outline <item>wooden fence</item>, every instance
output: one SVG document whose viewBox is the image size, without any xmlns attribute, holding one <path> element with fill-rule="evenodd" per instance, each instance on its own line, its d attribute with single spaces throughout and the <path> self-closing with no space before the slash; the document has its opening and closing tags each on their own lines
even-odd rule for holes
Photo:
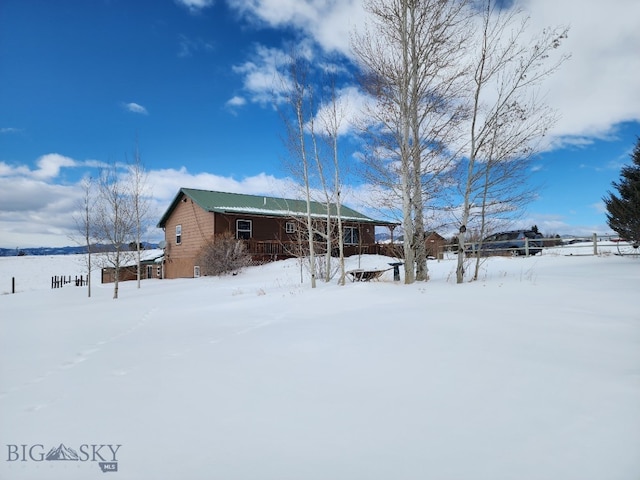
<svg viewBox="0 0 640 480">
<path fill-rule="evenodd" d="M 51 289 L 57 288 L 61 288 L 65 285 L 70 284 L 77 286 L 87 286 L 87 277 L 81 275 L 75 276 L 72 281 L 72 276 L 53 276 L 51 279 Z"/>
</svg>

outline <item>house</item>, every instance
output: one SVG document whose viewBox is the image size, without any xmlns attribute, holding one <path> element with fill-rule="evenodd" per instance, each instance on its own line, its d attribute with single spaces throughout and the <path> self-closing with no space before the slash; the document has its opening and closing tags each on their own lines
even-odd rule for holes
<svg viewBox="0 0 640 480">
<path fill-rule="evenodd" d="M 446 239 L 436 232 L 435 231 L 425 232 L 426 253 L 428 257 L 439 259 L 443 258 L 445 247 L 447 242 Z"/>
<path fill-rule="evenodd" d="M 150 279 L 154 278 L 159 279 L 163 278 L 162 266 L 163 262 L 163 251 L 155 249 L 141 252 L 141 279 Z M 120 267 L 119 276 L 119 281 L 124 281 L 137 280 L 137 262 L 133 258 L 136 252 L 132 251 L 127 251 L 129 261 L 125 265 Z M 115 268 L 111 267 L 103 267 L 101 273 L 101 283 L 113 283 L 115 280 Z"/>
<path fill-rule="evenodd" d="M 428 258 L 439 259 L 443 258 L 445 249 L 447 248 L 447 240 L 435 231 L 425 231 L 424 237 L 426 253 Z M 393 245 L 389 245 L 389 250 L 394 253 L 387 253 L 391 256 L 394 256 L 400 258 L 403 254 L 403 245 L 404 237 L 401 233 L 397 238 L 391 240 L 394 241 Z"/>
<path fill-rule="evenodd" d="M 216 235 L 229 232 L 246 243 L 248 252 L 255 261 L 269 261 L 296 256 L 296 250 L 306 242 L 301 240 L 307 213 L 306 201 L 271 197 L 181 188 L 159 222 L 158 227 L 164 230 L 164 246 L 165 252 L 164 277 L 169 278 L 192 277 L 199 275 L 200 270 L 197 260 L 201 248 Z M 342 221 L 346 256 L 361 253 L 381 253 L 382 245 L 375 243 L 375 226 L 386 226 L 392 229 L 398 224 L 373 219 L 342 205 L 340 214 Z M 320 225 L 327 220 L 326 206 L 317 202 L 311 202 L 311 216 Z M 321 254 L 327 243 L 318 238 L 314 246 Z M 336 219 L 335 205 L 331 205 L 333 210 L 331 218 Z"/>
</svg>

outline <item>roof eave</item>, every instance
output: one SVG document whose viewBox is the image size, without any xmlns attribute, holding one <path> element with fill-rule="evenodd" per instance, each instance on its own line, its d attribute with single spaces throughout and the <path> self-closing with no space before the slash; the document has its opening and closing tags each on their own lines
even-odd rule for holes
<svg viewBox="0 0 640 480">
<path fill-rule="evenodd" d="M 187 197 L 194 201 L 205 211 L 223 214 L 231 214 L 250 215 L 264 217 L 280 218 L 293 217 L 303 217 L 307 215 L 306 212 L 289 212 L 279 215 L 272 212 L 268 213 L 261 213 L 257 211 L 230 210 L 226 208 L 211 207 L 200 204 L 197 200 L 188 193 L 184 187 L 180 189 L 156 226 L 165 229 L 166 223 L 182 197 L 183 196 Z M 378 226 L 396 227 L 400 223 L 381 221 L 369 218 L 349 217 L 342 216 L 343 221 L 375 225 Z M 313 214 L 314 218 L 322 218 L 327 216 L 324 214 Z M 337 215 L 332 215 L 331 218 L 335 219 Z"/>
<path fill-rule="evenodd" d="M 242 215 L 275 218 L 297 218 L 306 217 L 306 212 L 288 212 L 281 214 L 277 214 L 272 212 L 266 213 L 261 213 L 258 211 L 253 211 L 226 209 L 212 208 L 207 211 L 223 214 L 232 215 Z M 369 218 L 353 217 L 342 216 L 343 221 L 368 224 L 374 224 L 378 226 L 399 226 L 399 223 L 382 221 Z M 312 218 L 326 218 L 325 214 L 313 213 Z M 330 219 L 337 219 L 337 215 L 331 215 Z"/>
<path fill-rule="evenodd" d="M 173 211 L 178 203 L 182 195 L 187 196 L 186 192 L 182 191 L 185 189 L 181 188 L 180 189 L 174 198 L 172 202 L 163 215 L 157 224 L 157 228 L 163 228 L 164 230 L 167 221 Z"/>
</svg>

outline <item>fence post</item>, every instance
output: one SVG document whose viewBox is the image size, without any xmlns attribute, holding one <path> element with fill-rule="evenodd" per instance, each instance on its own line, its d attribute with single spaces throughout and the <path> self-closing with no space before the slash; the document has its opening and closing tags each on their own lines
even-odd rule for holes
<svg viewBox="0 0 640 480">
<path fill-rule="evenodd" d="M 598 255 L 597 242 L 597 234 L 595 233 L 593 233 L 593 250 L 594 256 L 596 256 Z"/>
<path fill-rule="evenodd" d="M 15 277 L 12 277 L 12 294 L 15 294 Z"/>
</svg>

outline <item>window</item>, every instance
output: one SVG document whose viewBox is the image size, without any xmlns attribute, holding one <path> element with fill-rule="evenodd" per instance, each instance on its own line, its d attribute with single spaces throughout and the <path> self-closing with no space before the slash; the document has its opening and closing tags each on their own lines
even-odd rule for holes
<svg viewBox="0 0 640 480">
<path fill-rule="evenodd" d="M 344 227 L 344 234 L 343 236 L 344 240 L 344 244 L 349 245 L 355 245 L 359 244 L 359 232 L 357 227 L 352 227 L 346 226 L 348 227 Z"/>
<path fill-rule="evenodd" d="M 181 225 L 176 225 L 176 244 L 179 245 L 181 244 L 181 233 L 182 235 L 181 229 Z"/>
<path fill-rule="evenodd" d="M 199 278 L 200 276 L 200 266 L 194 266 L 194 278 Z"/>
<path fill-rule="evenodd" d="M 296 227 L 294 222 L 286 222 L 285 227 L 285 231 L 287 234 L 291 234 L 295 232 L 296 231 Z"/>
<path fill-rule="evenodd" d="M 247 240 L 251 238 L 252 234 L 252 224 L 251 220 L 240 220 L 240 219 L 236 221 L 236 239 L 242 239 Z"/>
</svg>

